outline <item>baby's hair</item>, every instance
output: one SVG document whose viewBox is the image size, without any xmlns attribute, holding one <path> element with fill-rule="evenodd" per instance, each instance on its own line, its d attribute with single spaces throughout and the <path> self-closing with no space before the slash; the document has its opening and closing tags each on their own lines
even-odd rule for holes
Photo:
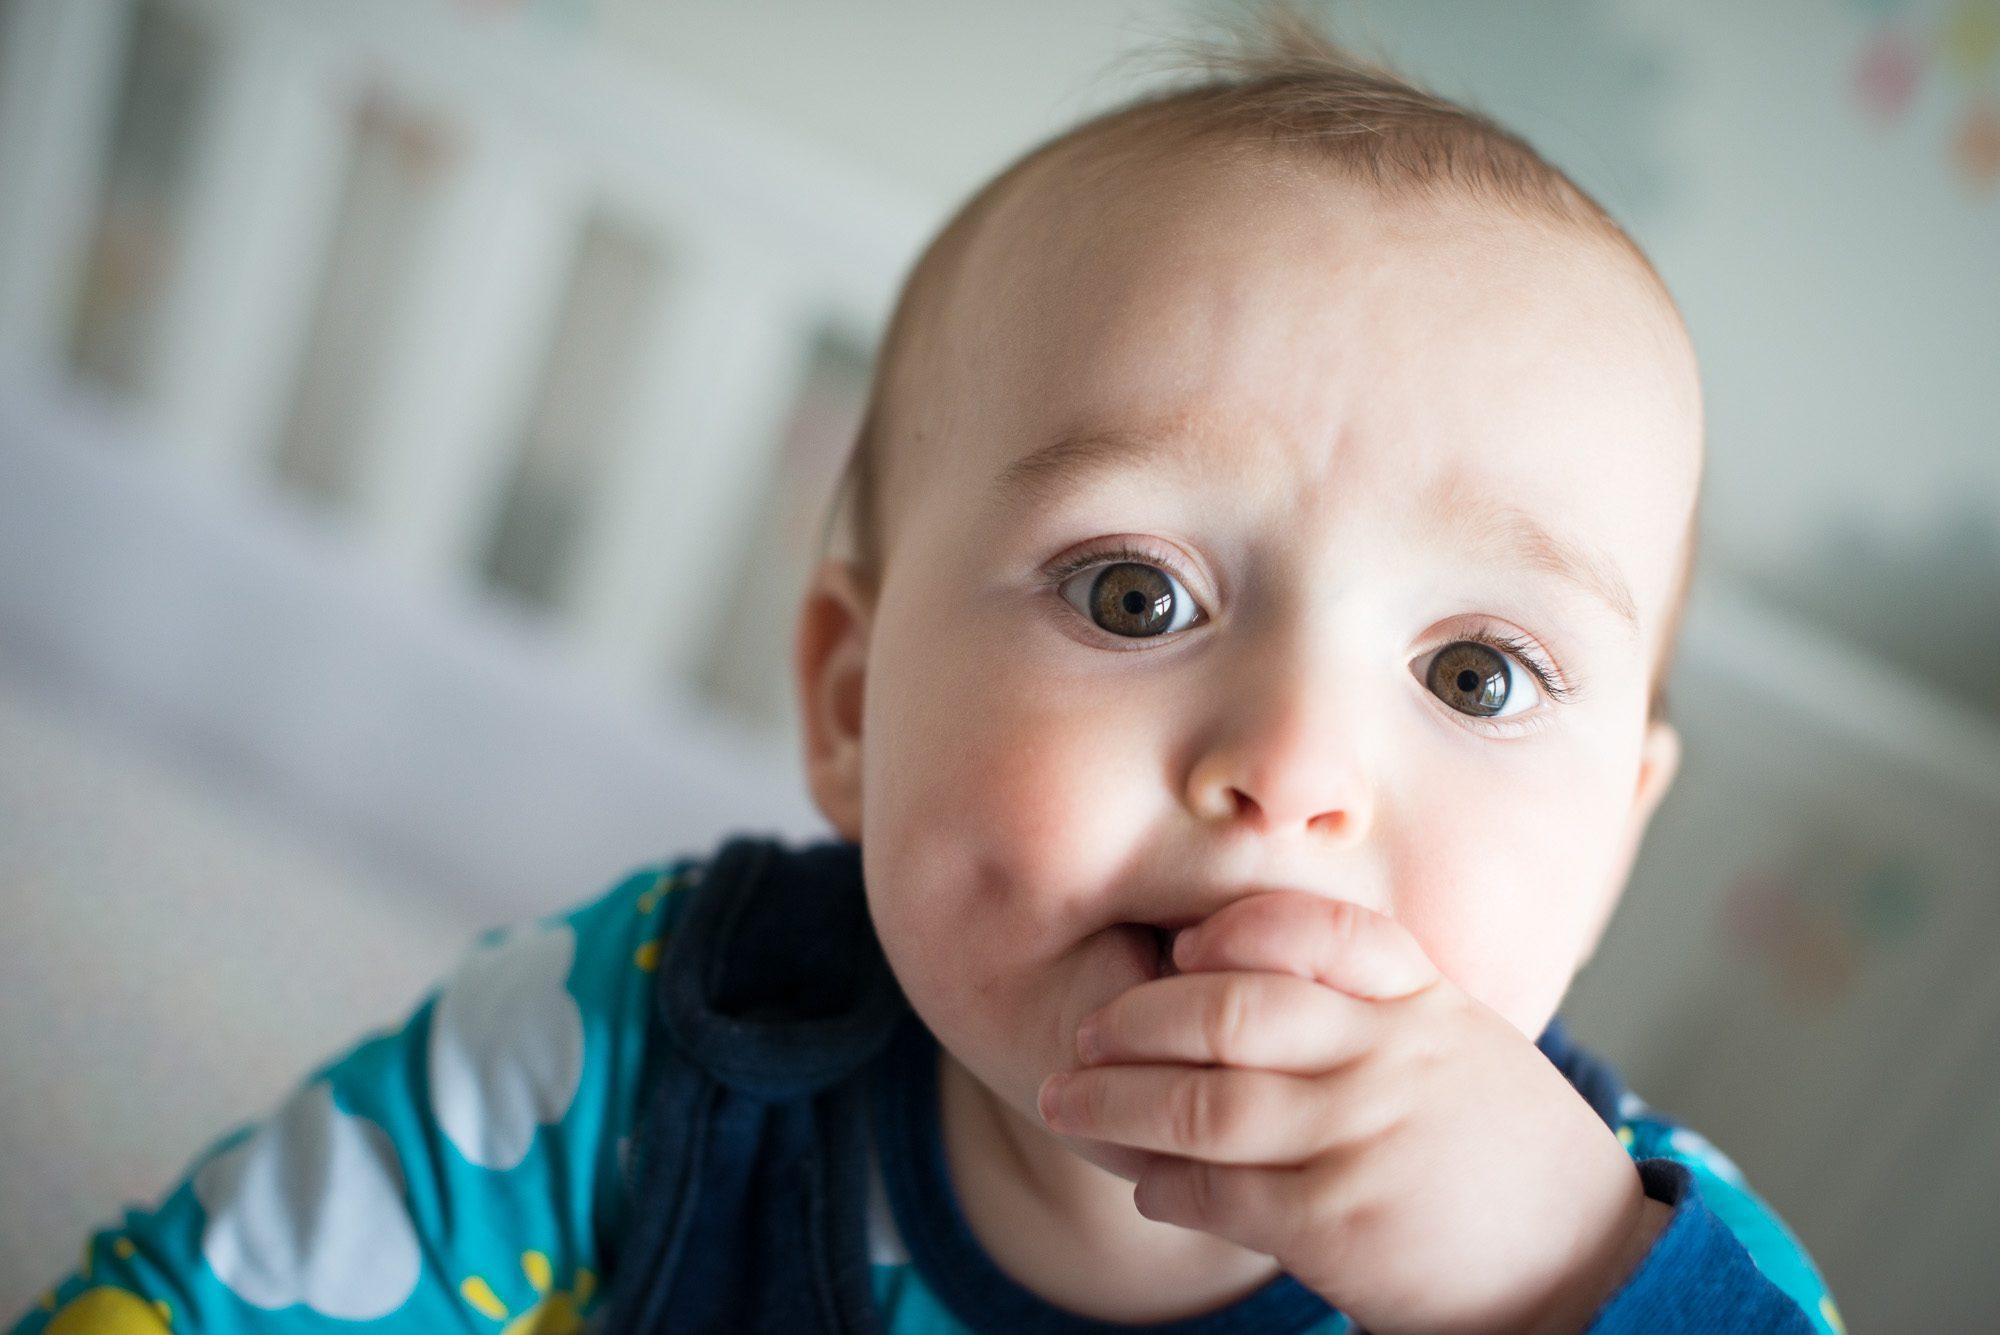
<svg viewBox="0 0 2000 1335">
<path fill-rule="evenodd" d="M 880 497 L 890 441 L 912 434 L 897 412 L 914 389 L 916 352 L 933 333 L 980 226 L 1026 174 L 1059 158 L 1088 175 L 1143 156 L 1293 154 L 1350 177 L 1387 202 L 1481 201 L 1498 204 L 1520 219 L 1604 239 L 1634 259 L 1670 311 L 1678 308 L 1645 253 L 1595 200 L 1521 138 L 1474 110 L 1420 88 L 1382 63 L 1363 59 L 1339 43 L 1291 0 L 1268 0 L 1228 23 L 1223 41 L 1196 39 L 1165 44 L 1172 70 L 1166 85 L 1107 110 L 1029 150 L 976 192 L 940 231 L 909 272 L 878 352 L 867 408 L 827 514 L 821 556 L 830 546 L 836 520 L 843 517 L 855 573 L 871 597 L 880 580 L 884 558 Z M 1649 716 L 1665 717 L 1665 681 L 1693 566 L 1696 529 L 1691 515 L 1653 676 Z"/>
</svg>

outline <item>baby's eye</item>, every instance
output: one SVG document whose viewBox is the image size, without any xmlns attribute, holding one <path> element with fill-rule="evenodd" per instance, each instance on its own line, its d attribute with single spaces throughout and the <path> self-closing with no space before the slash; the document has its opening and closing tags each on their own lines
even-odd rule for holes
<svg viewBox="0 0 2000 1335">
<path fill-rule="evenodd" d="M 1447 704 L 1462 713 L 1478 718 L 1507 717 L 1531 709 L 1540 697 L 1534 673 L 1491 646 L 1475 641 L 1458 641 L 1442 647 L 1432 659 L 1424 678 L 1427 687 Z"/>
<path fill-rule="evenodd" d="M 1192 622 L 1199 609 L 1190 595 L 1174 576 L 1158 566 L 1130 561 L 1121 561 L 1086 569 L 1062 581 L 1058 587 L 1062 597 L 1102 629 L 1119 636 L 1135 638 L 1152 637 L 1183 629 Z"/>
</svg>

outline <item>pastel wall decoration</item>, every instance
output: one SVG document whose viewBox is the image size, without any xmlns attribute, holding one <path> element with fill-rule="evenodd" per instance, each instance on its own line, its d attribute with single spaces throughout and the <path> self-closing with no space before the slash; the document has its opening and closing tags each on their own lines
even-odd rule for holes
<svg viewBox="0 0 2000 1335">
<path fill-rule="evenodd" d="M 1955 137 L 1953 148 L 1961 174 L 1976 186 L 1990 189 L 2000 182 L 2000 99 L 1980 100 L 1968 108 Z"/>
<path fill-rule="evenodd" d="M 1907 109 L 1921 80 L 1924 68 L 1923 54 L 1907 34 L 1895 27 L 1881 29 L 1869 39 L 1857 64 L 1854 77 L 1855 92 L 1865 110 L 1880 120 L 1892 122 L 1900 118 Z"/>
<path fill-rule="evenodd" d="M 1958 0 L 1944 23 L 1940 37 L 1940 46 L 1946 63 L 1951 72 L 1967 82 L 1976 84 L 1984 79 L 1992 69 L 1996 56 L 2000 56 L 2000 4 L 1993 0 Z"/>
<path fill-rule="evenodd" d="M 1801 845 L 1798 853 L 1777 865 L 1756 867 L 1739 876 L 1723 902 L 1720 928 L 1736 952 L 1757 962 L 1793 1003 L 1810 1010 L 1830 1010 L 1842 1001 L 1870 959 L 1895 949 L 1914 935 L 1930 898 L 1929 875 L 1913 854 L 1901 849 L 1863 850 L 1836 834 Z"/>
<path fill-rule="evenodd" d="M 1936 67 L 1948 102 L 1945 156 L 1961 180 L 1979 192 L 2000 188 L 2000 0 L 1931 0 L 1913 4 L 1900 0 L 1856 0 L 1874 20 L 1850 70 L 1850 91 L 1867 118 L 1884 125 L 1901 121 L 1924 88 L 1929 72 Z"/>
</svg>

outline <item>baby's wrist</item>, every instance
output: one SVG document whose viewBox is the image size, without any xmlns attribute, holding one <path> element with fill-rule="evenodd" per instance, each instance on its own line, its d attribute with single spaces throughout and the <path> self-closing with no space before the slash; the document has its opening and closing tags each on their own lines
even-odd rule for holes
<svg viewBox="0 0 2000 1335">
<path fill-rule="evenodd" d="M 1571 1281 L 1561 1287 L 1541 1318 L 1524 1328 L 1528 1335 L 1580 1335 L 1589 1328 L 1596 1316 L 1645 1261 L 1659 1237 L 1672 1220 L 1674 1206 L 1641 1194 L 1635 1218 L 1622 1232 L 1623 1242 L 1588 1261 Z"/>
</svg>

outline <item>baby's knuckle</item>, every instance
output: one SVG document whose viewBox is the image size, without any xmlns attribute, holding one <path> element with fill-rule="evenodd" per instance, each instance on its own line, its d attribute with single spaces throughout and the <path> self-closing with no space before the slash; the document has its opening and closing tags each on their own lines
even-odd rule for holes
<svg viewBox="0 0 2000 1335">
<path fill-rule="evenodd" d="M 1358 1084 L 1347 1091 L 1338 1111 L 1344 1133 L 1342 1141 L 1352 1147 L 1376 1146 L 1391 1138 L 1402 1122 L 1406 1112 L 1400 1091 L 1373 1085 L 1362 1085 Z"/>
<path fill-rule="evenodd" d="M 1169 1132 L 1178 1147 L 1191 1149 L 1209 1145 L 1215 1138 L 1225 1118 L 1222 1097 L 1215 1083 L 1202 1072 L 1192 1072 L 1177 1080 L 1169 1102 Z"/>
<path fill-rule="evenodd" d="M 1253 1028 L 1251 1019 L 1253 1004 L 1246 987 L 1239 982 L 1232 981 L 1219 989 L 1206 1016 L 1205 1035 L 1209 1053 L 1218 1061 L 1241 1060 L 1246 1057 L 1245 1044 Z"/>
<path fill-rule="evenodd" d="M 1296 1195 L 1293 1228 L 1296 1236 L 1313 1238 L 1321 1251 L 1322 1259 L 1337 1270 L 1353 1259 L 1346 1249 L 1365 1237 L 1373 1212 L 1369 1204 L 1349 1189 L 1348 1175 L 1343 1168 L 1330 1163 L 1323 1163 L 1304 1171 L 1303 1189 Z"/>
<path fill-rule="evenodd" d="M 1094 1126 L 1102 1124 L 1105 1101 L 1102 1081 L 1095 1071 L 1086 1069 L 1072 1075 L 1063 1091 L 1062 1098 L 1063 1110 L 1067 1119 L 1081 1125 Z"/>
<path fill-rule="evenodd" d="M 1412 1099 L 1411 1086 L 1389 1084 L 1377 1090 L 1367 1109 L 1369 1130 L 1376 1139 L 1386 1141 L 1398 1138 L 1407 1133 L 1418 1110 Z"/>
</svg>

